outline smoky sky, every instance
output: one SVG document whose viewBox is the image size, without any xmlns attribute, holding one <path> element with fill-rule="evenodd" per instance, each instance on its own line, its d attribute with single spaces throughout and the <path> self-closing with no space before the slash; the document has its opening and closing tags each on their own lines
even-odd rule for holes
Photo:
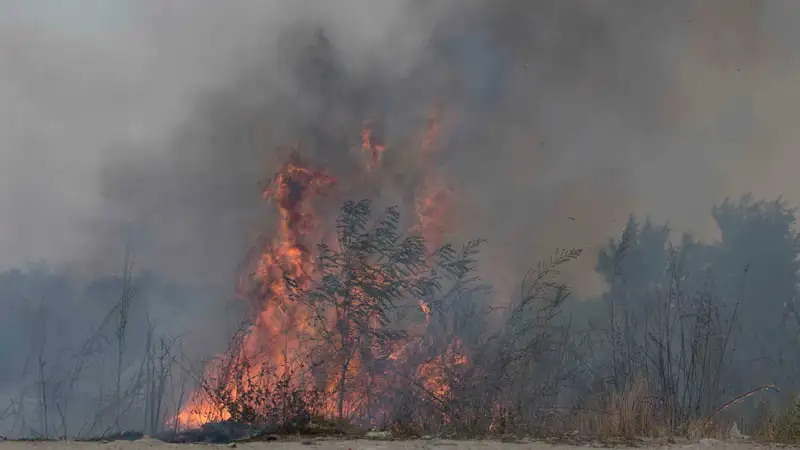
<svg viewBox="0 0 800 450">
<path fill-rule="evenodd" d="M 388 144 L 386 160 L 396 178 L 413 179 L 417 170 L 404 163 L 403 142 L 419 135 L 434 104 L 443 105 L 442 150 L 433 164 L 454 191 L 455 239 L 488 238 L 484 256 L 493 282 L 513 283 L 532 263 L 558 247 L 594 247 L 621 230 L 629 213 L 649 216 L 711 239 L 715 234 L 708 210 L 727 195 L 779 195 L 800 203 L 794 168 L 800 163 L 794 120 L 798 115 L 798 24 L 800 6 L 791 1 L 543 1 L 226 1 L 0 1 L 0 156 L 4 184 L 0 196 L 0 262 L 4 267 L 44 259 L 90 273 L 113 271 L 124 235 L 133 236 L 141 264 L 183 280 L 224 285 L 232 281 L 237 266 L 258 231 L 270 221 L 270 207 L 260 198 L 260 187 L 288 155 L 282 145 L 300 143 L 309 159 L 344 177 L 356 173 L 361 122 L 375 120 Z M 591 257 L 578 283 L 591 287 Z"/>
</svg>

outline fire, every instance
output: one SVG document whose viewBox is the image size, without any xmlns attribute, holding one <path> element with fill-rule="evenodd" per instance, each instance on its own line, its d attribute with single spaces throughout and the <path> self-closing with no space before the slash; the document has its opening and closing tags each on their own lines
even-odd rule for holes
<svg viewBox="0 0 800 450">
<path fill-rule="evenodd" d="M 278 376 L 286 376 L 294 360 L 302 349 L 299 341 L 313 337 L 313 329 L 310 325 L 310 311 L 303 305 L 288 301 L 284 277 L 289 277 L 298 284 L 307 285 L 313 273 L 313 260 L 302 240 L 314 234 L 316 222 L 312 204 L 313 197 L 324 193 L 336 183 L 335 179 L 322 171 L 312 170 L 297 152 L 292 152 L 289 161 L 279 171 L 263 192 L 265 198 L 275 202 L 280 213 L 279 234 L 272 243 L 263 249 L 257 261 L 255 270 L 249 276 L 253 285 L 248 293 L 247 287 L 240 287 L 240 292 L 244 292 L 258 312 L 257 318 L 246 343 L 250 352 L 257 351 L 260 345 L 268 349 L 268 357 L 279 368 Z"/>
<path fill-rule="evenodd" d="M 237 293 L 249 301 L 254 310 L 253 322 L 233 349 L 213 361 L 206 370 L 205 379 L 215 381 L 195 391 L 176 417 L 181 427 L 196 427 L 211 421 L 235 420 L 228 406 L 253 391 L 271 393 L 283 390 L 306 393 L 321 392 L 322 400 L 316 412 L 333 417 L 338 410 L 345 417 L 353 417 L 366 409 L 371 417 L 375 412 L 370 406 L 372 391 L 390 393 L 396 376 L 386 369 L 374 370 L 367 362 L 384 360 L 400 366 L 410 364 L 414 355 L 426 349 L 423 339 L 434 315 L 430 304 L 420 298 L 418 307 L 424 315 L 424 324 L 417 323 L 408 325 L 409 339 L 403 343 L 384 346 L 374 343 L 367 349 L 359 347 L 362 343 L 345 333 L 321 335 L 313 323 L 325 322 L 327 330 L 337 330 L 343 319 L 330 309 L 322 317 L 308 305 L 293 300 L 286 283 L 289 279 L 295 289 L 308 288 L 315 276 L 315 260 L 306 245 L 327 238 L 318 231 L 318 218 L 314 209 L 315 199 L 331 190 L 337 183 L 336 179 L 324 171 L 315 169 L 295 151 L 263 191 L 264 198 L 277 207 L 279 219 L 273 238 L 257 249 L 241 278 Z M 439 246 L 452 227 L 450 216 L 452 193 L 428 160 L 439 144 L 441 111 L 438 107 L 428 120 L 427 129 L 419 147 L 425 173 L 423 183 L 416 189 L 414 204 L 417 221 L 411 230 L 419 233 L 433 246 Z M 428 394 L 443 399 L 451 395 L 454 384 L 452 369 L 468 365 L 467 354 L 461 341 L 455 338 L 441 355 L 418 364 L 415 374 Z M 362 151 L 368 155 L 367 171 L 379 170 L 386 147 L 375 134 L 372 122 L 366 121 L 360 133 Z M 361 348 L 344 359 L 340 355 L 321 352 L 319 344 L 323 339 L 338 348 Z M 353 288 L 345 296 L 353 305 L 374 301 L 369 293 Z M 358 326 L 378 328 L 378 318 L 373 317 Z M 356 385 L 361 391 L 353 389 L 342 395 L 344 385 Z M 386 282 L 379 274 L 373 281 L 377 287 Z"/>
<path fill-rule="evenodd" d="M 445 353 L 433 360 L 423 363 L 419 368 L 419 376 L 423 381 L 425 388 L 439 399 L 446 399 L 452 392 L 452 386 L 458 382 L 457 374 L 449 372 L 447 368 L 454 369 L 468 365 L 468 360 L 460 338 L 455 338 L 450 345 Z"/>
<path fill-rule="evenodd" d="M 421 141 L 421 154 L 422 158 L 421 165 L 428 169 L 422 182 L 417 188 L 415 195 L 415 210 L 418 222 L 412 231 L 420 233 L 426 240 L 431 250 L 435 250 L 444 243 L 444 239 L 447 233 L 451 231 L 453 225 L 450 215 L 452 203 L 452 192 L 443 182 L 444 177 L 433 169 L 434 165 L 432 159 L 434 153 L 440 148 L 438 139 L 441 132 L 442 109 L 438 104 L 431 113 L 427 122 L 427 129 Z"/>
<path fill-rule="evenodd" d="M 428 119 L 426 131 L 421 143 L 422 154 L 423 158 L 427 156 L 432 152 L 436 150 L 436 146 L 441 129 L 442 110 L 441 105 L 437 105 L 433 110 Z"/>
<path fill-rule="evenodd" d="M 368 153 L 370 157 L 367 167 L 370 171 L 378 167 L 382 160 L 383 154 L 386 149 L 384 144 L 373 134 L 373 126 L 371 121 L 365 121 L 363 125 L 361 133 L 362 143 L 362 152 Z"/>
<path fill-rule="evenodd" d="M 452 193 L 446 186 L 441 185 L 437 178 L 431 178 L 425 180 L 418 190 L 415 208 L 418 220 L 417 224 L 413 231 L 420 233 L 433 251 L 444 243 L 444 239 L 452 225 L 449 214 L 451 205 Z"/>
<path fill-rule="evenodd" d="M 189 403 L 178 413 L 177 424 L 178 428 L 196 428 L 210 422 L 230 420 L 230 415 L 227 411 L 222 410 L 212 403 L 206 401 L 196 392 L 191 395 Z"/>
<path fill-rule="evenodd" d="M 431 310 L 427 303 L 424 302 L 426 301 L 420 300 L 420 307 L 421 311 L 425 314 L 425 321 L 426 327 L 429 323 Z"/>
<path fill-rule="evenodd" d="M 253 268 L 241 281 L 238 291 L 240 295 L 250 300 L 256 312 L 254 323 L 247 331 L 239 349 L 240 355 L 226 355 L 216 360 L 206 371 L 206 379 L 217 380 L 215 388 L 229 396 L 228 401 L 235 402 L 243 389 L 249 388 L 250 380 L 263 379 L 270 366 L 276 368 L 268 377 L 275 381 L 287 378 L 301 363 L 304 357 L 302 342 L 314 338 L 314 331 L 310 324 L 310 311 L 305 306 L 288 301 L 284 277 L 289 277 L 301 284 L 308 283 L 313 271 L 313 261 L 302 240 L 313 234 L 316 223 L 311 200 L 334 185 L 336 180 L 324 172 L 311 170 L 297 152 L 293 152 L 288 161 L 278 172 L 263 192 L 264 197 L 277 205 L 280 219 L 277 236 L 260 251 Z M 214 420 L 227 420 L 232 417 L 213 395 L 202 391 L 195 391 L 178 416 L 181 426 L 195 427 Z M 225 362 L 255 361 L 252 365 L 237 367 L 244 373 L 222 374 Z"/>
</svg>

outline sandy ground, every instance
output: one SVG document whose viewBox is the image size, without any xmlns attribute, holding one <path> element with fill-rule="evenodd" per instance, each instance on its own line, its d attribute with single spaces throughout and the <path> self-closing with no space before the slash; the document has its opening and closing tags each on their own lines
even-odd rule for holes
<svg viewBox="0 0 800 450">
<path fill-rule="evenodd" d="M 506 443 L 491 441 L 455 441 L 433 440 L 429 441 L 419 440 L 406 441 L 330 440 L 332 441 L 294 442 L 267 442 L 240 444 L 236 446 L 236 450 L 439 450 L 528 450 L 558 450 L 584 449 L 588 446 L 555 445 L 542 442 Z M 146 450 L 156 448 L 160 450 L 186 450 L 186 446 L 195 447 L 200 446 L 212 449 L 227 450 L 232 447 L 228 445 L 187 444 L 167 444 L 156 440 L 145 439 L 136 441 L 120 441 L 105 443 L 63 442 L 0 442 L 0 450 Z M 764 445 L 746 442 L 726 442 L 714 440 L 702 440 L 698 442 L 646 448 L 653 448 L 683 450 L 736 450 L 780 448 L 786 447 Z"/>
</svg>

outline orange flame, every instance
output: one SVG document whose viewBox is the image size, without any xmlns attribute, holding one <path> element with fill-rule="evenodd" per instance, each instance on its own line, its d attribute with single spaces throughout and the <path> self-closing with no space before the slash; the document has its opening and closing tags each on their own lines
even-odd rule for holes
<svg viewBox="0 0 800 450">
<path fill-rule="evenodd" d="M 426 389 L 440 399 L 445 399 L 451 394 L 454 381 L 454 374 L 448 372 L 448 368 L 456 368 L 468 365 L 468 360 L 460 338 L 455 337 L 444 354 L 433 360 L 423 363 L 420 367 L 418 372 L 421 379 L 425 379 L 423 383 Z"/>
<path fill-rule="evenodd" d="M 421 144 L 422 166 L 427 169 L 426 176 L 418 187 L 415 197 L 415 207 L 418 223 L 412 230 L 421 234 L 425 239 L 431 252 L 443 245 L 445 236 L 451 229 L 453 225 L 451 218 L 452 192 L 444 183 L 441 174 L 434 170 L 434 164 L 430 159 L 433 152 L 438 150 L 438 140 L 441 128 L 442 112 L 441 106 L 436 106 L 427 120 L 427 130 L 422 140 Z"/>
<path fill-rule="evenodd" d="M 244 297 L 248 298 L 256 311 L 254 323 L 248 330 L 242 343 L 241 358 L 254 364 L 245 367 L 244 372 L 225 377 L 220 376 L 221 366 L 236 357 L 230 354 L 218 358 L 206 370 L 205 379 L 221 380 L 222 386 L 215 386 L 235 401 L 242 386 L 247 387 L 251 380 L 264 377 L 267 361 L 276 368 L 270 378 L 283 379 L 302 361 L 303 343 L 314 335 L 310 312 L 305 306 L 289 301 L 283 277 L 289 277 L 301 284 L 308 284 L 313 271 L 313 260 L 301 241 L 314 232 L 315 220 L 311 200 L 335 184 L 335 180 L 323 172 L 309 169 L 297 152 L 292 152 L 289 161 L 279 171 L 263 192 L 265 198 L 276 203 L 280 214 L 279 231 L 275 239 L 262 249 L 247 276 L 242 277 L 238 291 Z M 178 415 L 180 426 L 195 427 L 214 420 L 228 420 L 231 413 L 202 390 L 193 393 Z"/>
<path fill-rule="evenodd" d="M 369 153 L 370 157 L 367 167 L 370 171 L 379 166 L 382 160 L 383 154 L 386 149 L 384 144 L 381 143 L 373 134 L 373 124 L 369 121 L 365 121 L 363 125 L 361 133 L 362 143 L 362 152 Z"/>
<path fill-rule="evenodd" d="M 421 300 L 419 301 L 421 310 L 425 315 L 425 321 L 426 327 L 429 323 L 431 310 L 427 303 L 424 302 L 426 301 Z"/>
<path fill-rule="evenodd" d="M 435 150 L 435 147 L 438 143 L 438 138 L 441 130 L 442 110 L 441 105 L 437 105 L 432 112 L 427 120 L 427 127 L 421 143 L 422 156 L 425 157 Z"/>
<path fill-rule="evenodd" d="M 312 324 L 313 319 L 327 321 L 329 328 L 335 328 L 337 319 L 334 312 L 328 310 L 327 317 L 317 318 L 309 307 L 291 300 L 286 283 L 287 278 L 301 288 L 310 286 L 314 275 L 314 260 L 304 243 L 319 238 L 313 202 L 316 197 L 325 193 L 336 184 L 336 180 L 323 171 L 314 169 L 294 151 L 263 192 L 264 198 L 276 205 L 279 213 L 279 223 L 274 238 L 258 249 L 241 279 L 237 292 L 250 301 L 255 313 L 252 326 L 246 331 L 239 351 L 220 356 L 206 368 L 206 379 L 219 380 L 216 387 L 231 400 L 236 400 L 256 383 L 272 385 L 298 371 L 307 371 L 311 364 L 310 351 L 322 337 Z M 317 385 L 324 393 L 322 412 L 330 417 L 338 408 L 337 391 L 343 382 L 375 390 L 391 391 L 391 377 L 386 373 L 373 373 L 364 358 L 383 358 L 402 364 L 410 360 L 411 348 L 424 348 L 422 339 L 431 319 L 432 312 L 429 304 L 420 299 L 419 308 L 425 316 L 424 325 L 417 323 L 409 326 L 410 341 L 390 344 L 393 348 L 373 348 L 354 356 L 344 370 L 328 367 L 322 380 L 314 380 L 315 375 L 291 380 L 291 387 L 310 392 Z M 438 247 L 452 227 L 450 215 L 452 193 L 433 169 L 431 164 L 426 164 L 426 177 L 415 194 L 415 208 L 417 223 L 413 228 L 432 244 Z M 416 372 L 426 390 L 439 398 L 445 398 L 452 394 L 453 378 L 446 369 L 468 365 L 467 355 L 460 340 L 456 337 L 439 357 L 419 365 Z M 208 395 L 208 388 L 193 392 L 177 417 L 179 427 L 196 427 L 211 421 L 231 419 L 231 414 L 219 400 Z M 374 134 L 372 122 L 366 121 L 361 131 L 362 151 L 369 156 L 366 168 L 371 171 L 381 164 L 386 147 Z M 437 147 L 441 126 L 441 110 L 437 107 L 428 121 L 427 129 L 419 148 L 424 160 Z M 345 417 L 353 416 L 366 400 L 350 392 L 343 402 Z M 225 376 L 224 364 L 238 358 L 252 362 L 240 373 Z M 368 294 L 354 290 L 346 296 L 354 303 L 371 301 Z M 335 340 L 348 338 L 325 336 Z"/>
</svg>

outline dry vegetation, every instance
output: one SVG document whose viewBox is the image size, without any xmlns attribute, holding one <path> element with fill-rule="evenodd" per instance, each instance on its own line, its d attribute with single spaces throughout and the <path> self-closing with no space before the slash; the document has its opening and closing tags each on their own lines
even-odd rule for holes
<svg viewBox="0 0 800 450">
<path fill-rule="evenodd" d="M 264 191 L 280 210 L 277 234 L 265 238 L 249 260 L 238 291 L 251 305 L 249 317 L 222 354 L 196 369 L 181 355 L 180 339 L 159 334 L 146 307 L 136 320 L 137 306 L 144 299 L 133 275 L 133 258 L 126 254 L 123 275 L 115 281 L 120 295 L 100 325 L 61 366 L 48 361 L 47 312 L 43 302 L 33 316 L 45 331 L 36 335 L 28 375 L 34 379 L 0 414 L 13 436 L 134 438 L 145 433 L 174 441 L 259 439 L 276 434 L 351 434 L 374 428 L 395 437 L 445 436 L 450 437 L 518 436 L 620 439 L 676 437 L 728 437 L 733 423 L 747 434 L 770 441 L 796 443 L 800 432 L 800 407 L 767 395 L 779 387 L 790 393 L 800 388 L 794 381 L 800 364 L 795 345 L 800 319 L 793 308 L 798 253 L 793 211 L 780 202 L 727 201 L 714 210 L 724 241 L 706 246 L 685 235 L 680 246 L 669 244 L 669 229 L 631 220 L 622 235 L 598 254 L 597 269 L 610 288 L 600 299 L 573 300 L 559 270 L 582 255 L 581 249 L 560 250 L 525 274 L 514 297 L 502 300 L 477 274 L 481 239 L 459 246 L 438 243 L 442 221 L 436 207 L 416 209 L 419 216 L 404 220 L 395 207 L 375 216 L 373 201 L 345 202 L 332 229 L 312 251 L 309 243 L 316 235 L 312 200 L 335 182 L 324 172 L 311 170 L 296 153 Z M 96 411 L 81 423 L 71 418 L 72 411 Z M 775 402 L 775 407 L 754 408 L 754 399 Z M 95 386 L 81 379 L 114 381 Z M 761 236 L 758 248 L 749 247 L 755 235 Z M 137 320 L 146 332 L 133 333 Z"/>
<path fill-rule="evenodd" d="M 517 436 L 617 439 L 684 437 L 728 437 L 734 422 L 748 434 L 770 442 L 797 443 L 800 436 L 800 405 L 770 408 L 763 401 L 755 414 L 745 417 L 737 406 L 776 388 L 773 384 L 734 392 L 736 361 L 732 360 L 745 281 L 740 282 L 730 302 L 704 287 L 693 292 L 678 249 L 671 249 L 662 285 L 644 287 L 656 290 L 630 304 L 633 291 L 621 280 L 624 259 L 647 233 L 632 223 L 621 238 L 600 255 L 599 270 L 606 264 L 611 289 L 604 299 L 596 300 L 602 321 L 589 320 L 580 328 L 565 309 L 570 291 L 559 280 L 559 268 L 580 256 L 580 250 L 563 250 L 525 275 L 517 296 L 501 305 L 493 305 L 492 290 L 474 275 L 481 241 L 470 242 L 457 251 L 448 244 L 428 253 L 423 237 L 402 237 L 400 215 L 393 209 L 373 220 L 371 202 L 346 203 L 337 222 L 337 243 L 319 245 L 314 266 L 292 266 L 272 253 L 266 253 L 276 265 L 263 273 L 250 292 L 252 304 L 266 312 L 271 304 L 286 318 L 284 322 L 245 324 L 231 341 L 227 351 L 199 369 L 193 369 L 180 358 L 177 339 L 156 336 L 156 327 L 149 319 L 138 370 L 126 357 L 129 310 L 138 293 L 132 278 L 133 260 L 127 256 L 119 300 L 104 321 L 115 329 L 111 339 L 93 334 L 83 345 L 66 381 L 52 386 L 43 351 L 37 356 L 36 411 L 41 438 L 97 436 L 127 438 L 146 433 L 171 441 L 257 439 L 276 434 L 358 435 L 375 427 L 398 437 L 442 436 L 446 437 Z M 68 422 L 73 390 L 92 363 L 111 371 L 114 381 L 93 419 L 71 434 Z M 0 414 L 0 420 L 26 424 L 25 404 L 15 399 Z M 125 431 L 132 418 L 140 423 L 140 434 Z M 187 380 L 193 380 L 196 389 L 189 392 Z M 103 348 L 116 350 L 106 356 Z"/>
<path fill-rule="evenodd" d="M 776 389 L 772 384 L 729 395 L 721 386 L 729 382 L 728 356 L 732 349 L 741 293 L 728 303 L 708 291 L 690 294 L 685 285 L 692 280 L 680 266 L 680 254 L 672 250 L 662 296 L 657 293 L 631 307 L 613 287 L 607 302 L 605 325 L 579 334 L 562 310 L 570 289 L 557 282 L 558 269 L 580 255 L 580 250 L 562 251 L 526 275 L 518 297 L 493 316 L 502 322 L 489 326 L 486 317 L 491 316 L 490 290 L 472 275 L 480 242 L 469 243 L 459 254 L 447 246 L 439 250 L 438 271 L 425 265 L 422 241 L 410 244 L 396 234 L 399 218 L 392 212 L 369 232 L 369 203 L 346 204 L 338 225 L 344 229 L 338 248 L 320 247 L 329 274 L 320 277 L 326 284 L 288 282 L 293 300 L 313 306 L 323 346 L 314 348 L 326 354 L 347 355 L 334 365 L 334 374 L 316 372 L 322 383 L 301 383 L 296 380 L 316 374 L 284 371 L 282 366 L 266 365 L 263 355 L 245 352 L 239 339 L 221 360 L 226 370 L 207 372 L 218 376 L 203 379 L 200 405 L 214 408 L 214 418 L 257 424 L 273 432 L 297 432 L 332 420 L 366 428 L 377 426 L 399 436 L 439 435 L 457 437 L 525 435 L 614 438 L 663 437 L 728 437 L 734 421 L 757 438 L 786 443 L 796 443 L 798 409 L 795 405 L 780 413 L 766 413 L 747 422 L 728 412 L 747 399 Z M 378 253 L 410 255 L 407 245 L 417 245 L 417 276 L 399 280 L 407 288 L 422 280 L 410 298 L 423 298 L 428 306 L 421 329 L 407 326 L 408 316 L 391 316 L 399 310 L 415 306 L 402 303 L 409 295 L 398 295 L 389 301 L 360 304 L 357 310 L 336 293 L 353 291 L 336 283 L 353 273 L 360 290 L 380 298 L 391 285 L 387 271 L 375 277 L 371 239 L 390 236 Z M 632 225 L 607 254 L 615 272 L 639 231 Z M 325 306 L 336 309 L 336 321 L 325 320 Z M 372 338 L 373 345 L 358 349 L 346 346 Z M 352 264 L 345 270 L 336 263 Z M 324 327 L 338 323 L 335 331 Z M 401 253 L 393 245 L 406 246 Z"/>
</svg>

